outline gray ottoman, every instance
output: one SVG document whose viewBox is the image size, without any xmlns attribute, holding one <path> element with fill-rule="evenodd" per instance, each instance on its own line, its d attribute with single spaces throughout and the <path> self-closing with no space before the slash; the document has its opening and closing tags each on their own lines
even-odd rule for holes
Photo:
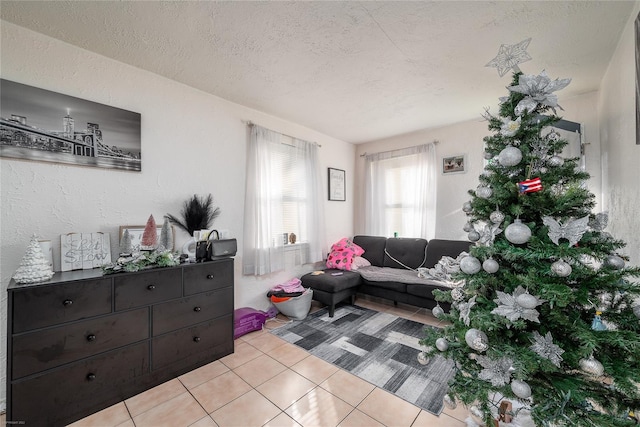
<svg viewBox="0 0 640 427">
<path fill-rule="evenodd" d="M 353 303 L 357 289 L 361 282 L 361 277 L 359 273 L 351 271 L 346 271 L 334 269 L 326 269 L 323 274 L 313 275 L 313 273 L 309 273 L 301 277 L 302 286 L 313 289 L 313 299 L 328 306 L 329 316 L 334 317 L 335 305 L 339 302 L 351 297 Z M 332 275 L 332 273 L 343 273 L 339 275 Z"/>
</svg>

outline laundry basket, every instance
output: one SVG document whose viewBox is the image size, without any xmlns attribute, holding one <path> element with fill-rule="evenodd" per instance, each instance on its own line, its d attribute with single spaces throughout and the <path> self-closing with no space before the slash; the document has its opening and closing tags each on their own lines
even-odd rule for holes
<svg viewBox="0 0 640 427">
<path fill-rule="evenodd" d="M 290 298 L 285 301 L 277 302 L 272 302 L 281 313 L 294 320 L 302 320 L 306 318 L 310 310 L 313 294 L 313 289 L 307 288 L 302 295 Z"/>
</svg>

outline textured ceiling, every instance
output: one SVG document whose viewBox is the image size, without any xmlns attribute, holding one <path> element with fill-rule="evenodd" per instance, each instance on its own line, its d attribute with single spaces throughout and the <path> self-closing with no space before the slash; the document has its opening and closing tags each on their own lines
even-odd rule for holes
<svg viewBox="0 0 640 427">
<path fill-rule="evenodd" d="M 2 1 L 0 11 L 2 19 L 97 53 L 158 74 L 240 104 L 295 122 L 342 140 L 357 143 L 481 117 L 485 107 L 497 108 L 497 98 L 505 95 L 512 76 L 499 77 L 496 69 L 483 67 L 497 54 L 500 44 L 515 44 L 529 37 L 533 38 L 527 50 L 533 59 L 520 65 L 523 72 L 535 75 L 545 68 L 551 78 L 572 77 L 572 83 L 558 95 L 563 98 L 596 90 L 635 3 L 631 1 L 467 1 L 363 1 L 255 2 L 247 1 L 213 2 L 136 1 L 132 2 L 54 1 Z"/>
</svg>

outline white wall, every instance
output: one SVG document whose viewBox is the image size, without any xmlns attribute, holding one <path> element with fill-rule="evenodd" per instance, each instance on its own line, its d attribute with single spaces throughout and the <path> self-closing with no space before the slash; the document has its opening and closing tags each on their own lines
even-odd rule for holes
<svg viewBox="0 0 640 427">
<path fill-rule="evenodd" d="M 636 37 L 634 31 L 634 21 L 640 11 L 640 2 L 636 2 L 636 6 L 624 30 L 623 34 L 602 81 L 599 102 L 600 135 L 602 146 L 604 189 L 605 196 L 603 200 L 604 209 L 610 211 L 610 224 L 609 231 L 616 237 L 627 241 L 627 246 L 623 252 L 630 257 L 630 265 L 640 266 L 640 237 L 638 231 L 640 227 L 640 179 L 638 173 L 640 162 L 640 145 L 635 144 L 636 121 L 635 114 L 635 87 L 636 83 L 635 54 Z"/>
<path fill-rule="evenodd" d="M 484 137 L 490 135 L 486 122 L 479 114 L 478 119 L 438 128 L 427 129 L 407 134 L 361 144 L 356 147 L 356 190 L 361 196 L 357 201 L 355 217 L 355 233 L 364 233 L 363 223 L 357 220 L 364 215 L 364 158 L 360 156 L 365 153 L 373 153 L 424 144 L 437 140 L 436 150 L 440 168 L 443 158 L 462 154 L 466 154 L 467 171 L 462 174 L 443 174 L 439 170 L 437 186 L 437 204 L 436 237 L 444 239 L 467 239 L 467 233 L 461 230 L 467 220 L 462 208 L 463 203 L 469 200 L 468 190 L 477 188 L 484 165 Z M 586 171 L 593 175 L 588 185 L 599 203 L 601 196 L 600 160 L 596 103 L 598 93 L 594 92 L 559 102 L 563 106 L 562 118 L 584 124 L 585 140 L 591 144 L 586 147 Z"/>
<path fill-rule="evenodd" d="M 142 173 L 6 159 L 0 159 L 1 178 L 0 271 L 1 286 L 0 399 L 4 408 L 6 353 L 6 288 L 22 257 L 32 234 L 51 240 L 54 247 L 54 268 L 60 267 L 59 236 L 64 233 L 101 231 L 111 233 L 112 253 L 117 253 L 118 226 L 130 224 L 144 224 L 151 213 L 160 224 L 165 213 L 179 214 L 183 201 L 195 194 L 212 194 L 222 213 L 214 224 L 215 228 L 229 230 L 238 238 L 239 250 L 236 260 L 235 306 L 267 309 L 266 292 L 271 286 L 310 270 L 312 266 L 257 279 L 241 276 L 243 218 L 247 129 L 243 122 L 248 120 L 277 131 L 321 144 L 320 159 L 324 177 L 328 166 L 345 170 L 347 179 L 347 202 L 325 202 L 327 244 L 352 234 L 354 146 L 303 127 L 221 99 L 172 81 L 2 21 L 1 46 L 2 78 L 141 113 L 142 121 Z M 188 235 L 180 231 L 177 235 L 176 247 L 181 248 Z"/>
</svg>

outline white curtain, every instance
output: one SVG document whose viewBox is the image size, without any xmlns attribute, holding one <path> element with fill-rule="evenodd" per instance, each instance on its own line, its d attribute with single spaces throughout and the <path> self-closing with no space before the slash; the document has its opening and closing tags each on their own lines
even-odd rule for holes
<svg viewBox="0 0 640 427">
<path fill-rule="evenodd" d="M 370 235 L 391 236 L 396 232 L 402 237 L 421 237 L 429 240 L 435 237 L 437 163 L 434 143 L 385 152 L 365 155 L 365 232 Z"/>
<path fill-rule="evenodd" d="M 317 144 L 283 135 L 256 125 L 251 125 L 247 156 L 247 176 L 245 196 L 244 236 L 243 255 L 243 273 L 249 275 L 262 275 L 285 269 L 285 249 L 289 247 L 284 240 L 283 234 L 295 232 L 298 241 L 297 252 L 294 258 L 296 263 L 303 264 L 322 260 L 324 249 L 324 213 L 322 205 L 322 182 L 320 176 Z"/>
</svg>

